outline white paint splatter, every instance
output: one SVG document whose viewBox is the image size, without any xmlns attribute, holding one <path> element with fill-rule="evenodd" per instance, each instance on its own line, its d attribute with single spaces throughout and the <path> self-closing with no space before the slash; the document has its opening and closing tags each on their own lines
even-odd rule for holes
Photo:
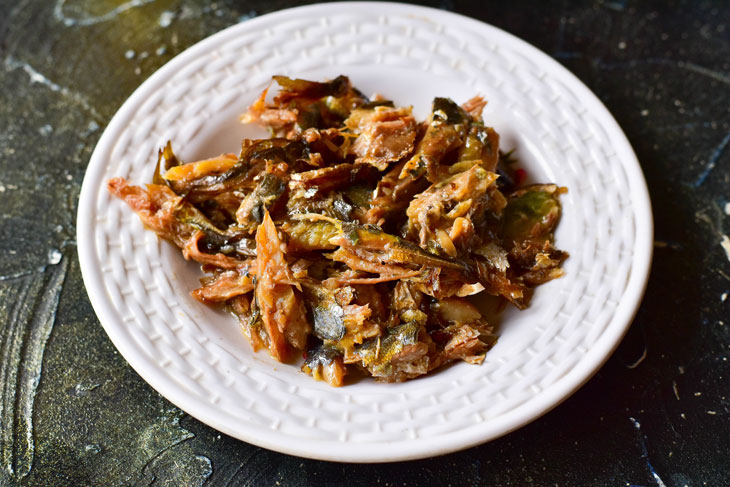
<svg viewBox="0 0 730 487">
<path fill-rule="evenodd" d="M 641 356 L 633 363 L 625 366 L 628 367 L 626 368 L 632 369 L 636 368 L 639 365 L 646 359 L 647 353 L 647 348 L 645 347 L 643 351 Z"/>
<path fill-rule="evenodd" d="M 721 82 L 725 84 L 730 84 L 730 77 L 727 76 L 720 72 L 709 69 L 699 65 L 692 63 L 679 61 L 677 64 L 677 67 L 684 69 L 703 75 Z"/>
<path fill-rule="evenodd" d="M 126 11 L 156 1 L 154 0 L 132 0 L 122 4 L 104 14 L 96 16 L 90 16 L 78 18 L 67 16 L 64 12 L 64 6 L 67 0 L 58 0 L 54 8 L 54 17 L 58 20 L 62 22 L 67 26 L 87 26 L 110 20 L 119 14 Z"/>
<path fill-rule="evenodd" d="M 730 216 L 730 202 L 727 202 L 724 207 L 724 211 L 726 215 Z"/>
<path fill-rule="evenodd" d="M 644 435 L 640 432 L 640 439 L 642 450 L 643 455 L 646 460 L 649 471 L 659 487 L 666 487 L 666 485 L 657 473 L 649 460 L 648 452 Z M 632 417 L 628 417 L 634 426 L 637 431 L 641 432 L 641 426 L 638 420 Z"/>
<path fill-rule="evenodd" d="M 257 16 L 258 15 L 256 11 L 255 10 L 251 10 L 247 13 L 242 15 L 238 17 L 238 22 L 243 22 L 247 20 L 249 20 Z"/>
<path fill-rule="evenodd" d="M 42 136 L 46 136 L 50 135 L 53 131 L 53 127 L 49 124 L 46 124 L 41 127 L 40 127 L 38 131 Z"/>
<path fill-rule="evenodd" d="M 722 237 L 720 244 L 723 248 L 726 254 L 728 261 L 730 261 L 730 237 L 727 237 L 729 236 L 723 234 Z"/>
<path fill-rule="evenodd" d="M 61 262 L 63 255 L 58 249 L 51 249 L 48 253 L 48 263 L 51 265 L 56 265 Z"/>
<path fill-rule="evenodd" d="M 5 66 L 10 69 L 21 69 L 26 72 L 30 79 L 31 83 L 35 84 L 36 83 L 41 84 L 47 87 L 52 91 L 57 92 L 62 92 L 66 90 L 56 83 L 50 80 L 31 66 L 29 64 L 20 62 L 11 57 L 5 59 Z"/>
<path fill-rule="evenodd" d="M 84 135 L 89 135 L 95 132 L 100 128 L 99 124 L 95 121 L 91 120 L 87 126 L 87 130 L 85 131 Z"/>
<path fill-rule="evenodd" d="M 103 384 L 99 383 L 80 383 L 76 384 L 75 388 L 74 388 L 77 395 L 81 395 L 88 392 L 92 391 L 106 384 L 108 381 Z"/>
<path fill-rule="evenodd" d="M 175 16 L 174 12 L 168 11 L 164 11 L 160 16 L 158 22 L 161 27 L 166 28 L 170 26 L 175 17 Z"/>
<path fill-rule="evenodd" d="M 729 293 L 725 292 L 721 295 L 721 298 L 720 298 L 722 302 L 725 302 L 728 296 L 728 294 Z"/>
<path fill-rule="evenodd" d="M 85 445 L 85 451 L 97 454 L 101 452 L 101 448 L 99 445 L 95 444 L 87 444 L 89 445 Z"/>
<path fill-rule="evenodd" d="M 94 108 L 88 102 L 85 98 L 78 94 L 73 92 L 66 87 L 60 85 L 50 80 L 27 63 L 19 61 L 11 56 L 5 58 L 3 65 L 7 71 L 19 69 L 23 70 L 29 77 L 32 84 L 38 83 L 46 87 L 52 91 L 72 99 L 81 105 L 92 114 L 95 118 L 101 118 Z"/>
<path fill-rule="evenodd" d="M 167 50 L 165 46 L 160 46 L 155 50 L 156 55 L 160 56 L 166 53 Z"/>
<path fill-rule="evenodd" d="M 203 470 L 200 474 L 200 480 L 202 480 L 201 485 L 203 485 L 206 481 L 213 473 L 212 461 L 208 457 L 201 455 L 197 455 L 194 457 L 203 463 Z"/>
<path fill-rule="evenodd" d="M 126 59 L 132 59 L 134 58 L 136 54 L 134 50 L 130 49 L 126 51 L 124 55 Z"/>
</svg>

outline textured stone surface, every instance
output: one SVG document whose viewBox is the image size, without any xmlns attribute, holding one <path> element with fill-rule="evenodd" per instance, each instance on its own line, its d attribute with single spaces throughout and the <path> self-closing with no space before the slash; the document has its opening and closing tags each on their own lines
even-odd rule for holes
<svg viewBox="0 0 730 487">
<path fill-rule="evenodd" d="M 114 349 L 97 320 L 85 294 L 75 253 L 75 215 L 79 189 L 88 158 L 106 123 L 128 95 L 158 67 L 191 44 L 237 21 L 294 5 L 292 1 L 206 2 L 199 0 L 66 0 L 0 1 L 0 371 L 0 485 L 450 485 L 724 485 L 730 472 L 729 372 L 730 316 L 725 293 L 730 292 L 730 251 L 720 244 L 730 227 L 730 63 L 730 7 L 724 2 L 583 2 L 512 2 L 482 6 L 480 2 L 441 1 L 425 3 L 472 16 L 512 32 L 558 59 L 598 95 L 621 124 L 636 151 L 648 181 L 654 208 L 656 235 L 654 264 L 644 303 L 620 348 L 593 379 L 558 408 L 517 432 L 480 447 L 434 459 L 387 465 L 346 465 L 306 460 L 267 451 L 226 437 L 182 413 L 143 382 Z"/>
</svg>

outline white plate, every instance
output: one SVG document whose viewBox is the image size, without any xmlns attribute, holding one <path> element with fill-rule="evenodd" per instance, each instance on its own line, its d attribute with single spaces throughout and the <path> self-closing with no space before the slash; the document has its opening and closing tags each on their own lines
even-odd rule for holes
<svg viewBox="0 0 730 487">
<path fill-rule="evenodd" d="M 446 453 L 488 441 L 524 425 L 553 408 L 588 380 L 612 353 L 629 325 L 643 294 L 651 259 L 652 223 L 648 193 L 638 162 L 619 126 L 595 96 L 569 72 L 540 51 L 501 30 L 461 16 L 434 9 L 387 3 L 337 3 L 303 7 L 270 14 L 233 26 L 187 49 L 144 82 L 114 116 L 93 153 L 81 191 L 78 218 L 78 250 L 85 283 L 97 315 L 116 347 L 141 376 L 160 393 L 188 413 L 220 431 L 256 445 L 299 456 L 340 461 L 373 462 L 413 459 Z M 450 96 L 460 103 L 478 92 L 489 100 L 484 119 L 501 133 L 504 148 L 516 148 L 516 155 L 535 181 L 554 182 L 569 187 L 556 245 L 572 255 L 565 265 L 566 276 L 539 288 L 528 311 L 509 310 L 503 315 L 500 339 L 481 366 L 459 364 L 420 379 L 400 384 L 381 384 L 366 380 L 338 389 L 314 381 L 293 366 L 277 364 L 263 352 L 254 354 L 232 317 L 199 304 L 189 294 L 200 274 L 197 264 L 184 261 L 178 251 L 144 228 L 126 205 L 107 194 L 105 180 L 121 175 L 138 184 L 150 181 L 157 150 L 170 138 L 177 153 L 187 161 L 238 149 L 241 137 L 258 135 L 258 129 L 239 125 L 237 117 L 276 73 L 318 80 L 344 73 L 367 94 L 379 92 L 401 104 L 412 104 L 420 118 L 426 116 L 433 96 Z"/>
</svg>

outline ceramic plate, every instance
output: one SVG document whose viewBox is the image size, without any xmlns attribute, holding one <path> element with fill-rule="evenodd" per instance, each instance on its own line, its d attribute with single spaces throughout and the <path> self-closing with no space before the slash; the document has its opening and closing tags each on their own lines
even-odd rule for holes
<svg viewBox="0 0 730 487">
<path fill-rule="evenodd" d="M 146 381 L 184 411 L 224 433 L 256 445 L 299 456 L 338 461 L 375 462 L 413 459 L 451 452 L 494 439 L 525 424 L 553 408 L 588 380 L 611 354 L 632 320 L 645 286 L 651 258 L 652 224 L 649 197 L 638 162 L 619 126 L 595 96 L 569 72 L 545 54 L 505 32 L 475 20 L 434 9 L 387 3 L 335 3 L 303 7 L 270 14 L 231 27 L 187 49 L 144 82 L 112 119 L 94 151 L 82 187 L 78 217 L 78 250 L 85 283 L 98 317 L 116 347 Z M 557 246 L 571 253 L 565 265 L 566 276 L 538 288 L 528 311 L 506 310 L 501 317 L 500 338 L 481 366 L 457 364 L 426 377 L 400 384 L 383 384 L 368 380 L 336 389 L 312 380 L 295 366 L 276 363 L 263 352 L 254 354 L 233 317 L 197 303 L 188 292 L 198 286 L 199 266 L 183 260 L 178 251 L 144 228 L 127 206 L 107 194 L 105 180 L 122 175 L 138 185 L 150 181 L 158 149 L 169 139 L 182 159 L 193 160 L 229 151 L 238 152 L 241 138 L 260 135 L 260 129 L 239 125 L 238 117 L 267 84 L 274 73 L 321 80 L 345 73 L 365 94 L 381 93 L 401 105 L 413 105 L 418 118 L 427 116 L 433 96 L 448 96 L 460 103 L 478 93 L 490 100 L 483 117 L 501 133 L 503 149 L 514 148 L 516 157 L 534 181 L 555 182 L 570 189 L 562 199 L 565 211 L 556 236 Z"/>
</svg>

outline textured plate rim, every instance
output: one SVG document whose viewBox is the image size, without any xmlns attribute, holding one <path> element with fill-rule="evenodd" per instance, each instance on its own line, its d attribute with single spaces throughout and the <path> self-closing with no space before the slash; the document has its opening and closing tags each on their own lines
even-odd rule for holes
<svg viewBox="0 0 730 487">
<path fill-rule="evenodd" d="M 139 375 L 162 395 L 192 416 L 220 431 L 247 442 L 269 449 L 298 456 L 332 461 L 379 462 L 410 460 L 448 453 L 480 444 L 498 438 L 540 417 L 561 403 L 590 379 L 609 358 L 630 326 L 643 296 L 648 279 L 653 249 L 653 222 L 648 190 L 637 159 L 621 128 L 598 98 L 572 73 L 540 50 L 515 36 L 483 22 L 462 15 L 426 7 L 384 2 L 339 2 L 298 7 L 267 14 L 227 28 L 193 45 L 165 64 L 139 86 L 113 117 L 99 141 L 90 160 L 80 194 L 77 218 L 77 246 L 83 279 L 92 304 L 101 323 L 115 346 Z M 636 219 L 636 245 L 629 279 L 614 318 L 590 351 L 584 355 L 575 367 L 531 400 L 470 434 L 442 435 L 437 443 L 423 440 L 419 444 L 409 443 L 405 452 L 400 442 L 384 442 L 375 449 L 370 445 L 355 445 L 352 449 L 340 442 L 319 440 L 312 442 L 297 438 L 282 439 L 280 434 L 258 436 L 243 428 L 234 428 L 210 405 L 184 392 L 152 362 L 138 352 L 134 344 L 121 333 L 101 276 L 96 270 L 98 263 L 93 253 L 94 201 L 98 189 L 91 184 L 99 179 L 108 165 L 101 159 L 115 143 L 115 135 L 134 114 L 135 110 L 145 102 L 148 93 L 170 73 L 180 68 L 221 40 L 236 34 L 243 24 L 253 27 L 298 14 L 326 13 L 332 9 L 357 11 L 374 9 L 384 13 L 391 12 L 440 17 L 454 23 L 467 23 L 473 28 L 489 31 L 490 35 L 529 51 L 545 66 L 568 82 L 578 93 L 590 112 L 624 142 L 617 148 L 617 156 L 623 163 L 629 178 L 632 205 Z"/>
</svg>

